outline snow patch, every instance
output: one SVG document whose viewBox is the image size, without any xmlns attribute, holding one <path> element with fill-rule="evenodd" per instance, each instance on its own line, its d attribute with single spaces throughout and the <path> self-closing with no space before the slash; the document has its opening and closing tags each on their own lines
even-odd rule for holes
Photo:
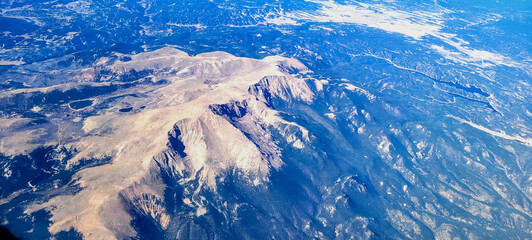
<svg viewBox="0 0 532 240">
<path fill-rule="evenodd" d="M 446 116 L 454 119 L 462 123 L 468 124 L 469 125 L 477 129 L 487 133 L 493 136 L 509 140 L 517 141 L 523 143 L 528 146 L 532 146 L 532 138 L 527 138 L 517 135 L 515 136 L 506 134 L 504 131 L 495 131 L 485 127 L 466 120 L 460 118 L 455 116 L 450 115 L 446 115 Z"/>
<path fill-rule="evenodd" d="M 352 4 L 339 4 L 331 0 L 329 1 L 307 1 L 320 4 L 320 9 L 313 13 L 309 13 L 300 11 L 285 13 L 277 18 L 268 20 L 268 23 L 281 25 L 294 24 L 298 24 L 305 21 L 322 22 L 350 23 L 381 29 L 385 31 L 406 35 L 418 40 L 427 35 L 433 35 L 439 32 L 442 27 L 442 12 L 404 11 L 392 8 L 379 4 L 371 4 L 356 2 L 352 2 Z"/>
<path fill-rule="evenodd" d="M 25 64 L 25 62 L 20 60 L 16 61 L 2 60 L 0 60 L 0 65 L 8 66 L 11 65 L 21 65 Z"/>
<path fill-rule="evenodd" d="M 413 9 L 402 10 L 392 5 L 387 5 L 379 3 L 367 3 L 351 1 L 347 4 L 341 4 L 331 0 L 326 1 L 316 0 L 308 0 L 306 1 L 318 4 L 319 9 L 311 12 L 300 11 L 288 12 L 282 12 L 273 17 L 267 18 L 267 23 L 279 25 L 300 25 L 305 22 L 335 23 L 354 24 L 379 29 L 391 33 L 399 34 L 410 37 L 418 41 L 423 41 L 428 39 L 428 37 L 433 37 L 441 40 L 457 51 L 451 50 L 442 46 L 432 45 L 428 45 L 435 51 L 450 60 L 464 64 L 472 64 L 481 67 L 490 67 L 496 65 L 518 66 L 522 68 L 529 67 L 528 65 L 516 62 L 511 59 L 500 54 L 494 53 L 488 51 L 475 49 L 468 47 L 469 43 L 453 34 L 443 32 L 447 20 L 445 16 L 453 11 L 442 7 L 436 7 L 431 11 L 411 10 Z M 490 21 L 498 21 L 499 18 L 491 16 Z"/>
</svg>

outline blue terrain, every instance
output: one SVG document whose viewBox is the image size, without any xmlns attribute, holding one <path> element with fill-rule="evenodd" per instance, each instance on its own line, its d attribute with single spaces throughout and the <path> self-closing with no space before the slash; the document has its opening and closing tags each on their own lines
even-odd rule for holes
<svg viewBox="0 0 532 240">
<path fill-rule="evenodd" d="M 289 1 L 153 0 L 129 1 L 102 0 L 0 1 L 0 225 L 19 239 L 532 239 L 532 4 L 528 0 L 470 1 L 391 1 L 295 0 Z"/>
</svg>

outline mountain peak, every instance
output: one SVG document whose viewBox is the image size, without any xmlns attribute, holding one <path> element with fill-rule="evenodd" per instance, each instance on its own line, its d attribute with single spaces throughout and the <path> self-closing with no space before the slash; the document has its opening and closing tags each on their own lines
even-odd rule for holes
<svg viewBox="0 0 532 240">
<path fill-rule="evenodd" d="M 308 70 L 296 60 L 277 57 L 260 60 L 236 57 L 222 52 L 208 53 L 191 56 L 170 46 L 155 51 L 129 56 L 130 61 L 115 61 L 99 68 L 107 69 L 109 75 L 122 75 L 132 72 L 149 72 L 146 76 L 131 87 L 105 94 L 107 108 L 100 108 L 82 120 L 82 125 L 70 122 L 60 123 L 80 129 L 63 144 L 79 151 L 67 164 L 73 166 L 86 159 L 111 157 L 111 163 L 78 171 L 74 177 L 82 189 L 74 195 L 59 195 L 46 202 L 28 207 L 28 213 L 44 208 L 52 212 L 53 225 L 49 230 L 56 232 L 74 227 L 86 237 L 113 235 L 108 231 L 132 232 L 126 225 L 121 230 L 102 228 L 107 222 L 99 212 L 109 207 L 122 204 L 117 197 L 119 193 L 139 184 L 151 175 L 154 162 L 166 162 L 183 181 L 197 181 L 210 188 L 215 188 L 218 179 L 224 179 L 226 172 L 233 172 L 248 180 L 251 186 L 256 186 L 268 180 L 269 172 L 283 165 L 278 148 L 265 128 L 286 123 L 276 116 L 275 110 L 268 108 L 266 99 L 258 93 L 268 92 L 269 96 L 286 100 L 311 102 L 313 95 L 305 80 L 289 73 L 285 69 L 298 69 L 301 73 Z M 176 154 L 177 149 L 169 148 L 169 133 L 174 130 L 174 141 L 179 141 L 180 154 Z M 125 210 L 114 213 L 114 218 L 127 219 L 128 214 Z M 95 109 L 105 101 L 101 99 L 85 110 Z M 238 111 L 239 120 L 230 119 L 233 110 Z M 237 106 L 234 102 L 245 103 Z M 160 191 L 158 197 L 163 197 Z"/>
</svg>

